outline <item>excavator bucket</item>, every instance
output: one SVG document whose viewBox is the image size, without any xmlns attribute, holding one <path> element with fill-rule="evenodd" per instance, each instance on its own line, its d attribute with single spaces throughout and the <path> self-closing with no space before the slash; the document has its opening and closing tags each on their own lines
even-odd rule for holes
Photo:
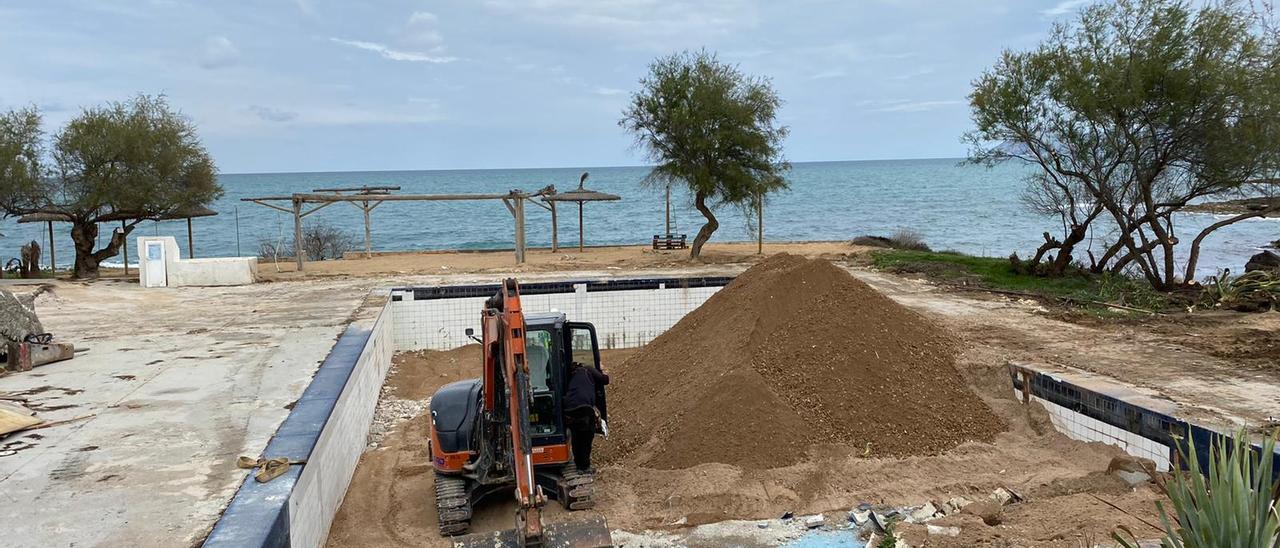
<svg viewBox="0 0 1280 548">
<path fill-rule="evenodd" d="M 604 548 L 613 546 L 611 535 L 605 519 L 599 516 L 594 516 L 583 519 L 544 525 L 542 542 L 539 546 L 543 548 Z M 452 545 L 456 548 L 520 548 L 522 545 L 515 528 L 502 531 L 472 534 L 457 538 Z"/>
</svg>

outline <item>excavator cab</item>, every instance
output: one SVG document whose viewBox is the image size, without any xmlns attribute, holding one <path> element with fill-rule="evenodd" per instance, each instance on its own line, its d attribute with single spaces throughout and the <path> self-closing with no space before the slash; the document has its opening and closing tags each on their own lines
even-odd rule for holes
<svg viewBox="0 0 1280 548">
<path fill-rule="evenodd" d="M 478 338 L 484 355 L 481 378 L 454 382 L 440 389 L 431 399 L 430 453 L 435 474 L 435 496 L 441 534 L 454 536 L 468 532 L 473 507 L 493 494 L 514 493 L 517 504 L 516 527 L 510 530 L 462 537 L 454 545 L 473 546 L 558 546 L 590 548 L 612 545 L 604 518 L 597 517 L 541 526 L 541 507 L 548 496 L 569 510 L 582 510 L 594 507 L 594 475 L 576 470 L 569 450 L 572 439 L 563 421 L 563 399 L 567 386 L 568 365 L 573 362 L 601 369 L 599 347 L 594 327 L 590 323 L 568 321 L 563 312 L 524 314 L 520 309 L 518 284 L 507 279 L 499 293 L 487 301 L 481 315 L 482 336 Z M 602 416 L 607 418 L 604 387 L 598 387 L 597 404 Z"/>
</svg>

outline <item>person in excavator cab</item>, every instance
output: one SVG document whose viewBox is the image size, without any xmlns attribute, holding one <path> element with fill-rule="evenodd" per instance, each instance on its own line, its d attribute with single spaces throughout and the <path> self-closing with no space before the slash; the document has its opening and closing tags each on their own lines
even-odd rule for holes
<svg viewBox="0 0 1280 548">
<path fill-rule="evenodd" d="M 591 455 L 593 438 L 597 432 L 605 433 L 599 421 L 599 414 L 596 406 L 597 386 L 609 385 L 609 376 L 596 368 L 585 366 L 578 362 L 571 362 L 567 372 L 567 387 L 563 405 L 565 426 L 569 430 L 574 463 L 578 470 L 591 473 Z"/>
</svg>

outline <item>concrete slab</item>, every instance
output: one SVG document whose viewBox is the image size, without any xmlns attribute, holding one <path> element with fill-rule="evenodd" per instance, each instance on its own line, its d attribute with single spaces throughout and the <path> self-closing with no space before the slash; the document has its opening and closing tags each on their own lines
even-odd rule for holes
<svg viewBox="0 0 1280 548">
<path fill-rule="evenodd" d="M 169 546 L 195 543 L 208 532 L 246 475 L 234 465 L 239 455 L 258 456 L 308 382 L 359 304 L 367 297 L 367 289 L 348 282 L 273 284 L 228 288 L 140 289 L 136 284 L 101 282 L 92 284 L 57 283 L 53 294 L 40 297 L 36 307 L 45 325 L 57 338 L 90 349 L 75 359 L 0 378 L 0 392 L 24 394 L 42 418 L 53 421 L 91 415 L 88 419 L 15 436 L 35 446 L 0 460 L 0 498 L 7 508 L 0 516 L 6 546 Z"/>
</svg>

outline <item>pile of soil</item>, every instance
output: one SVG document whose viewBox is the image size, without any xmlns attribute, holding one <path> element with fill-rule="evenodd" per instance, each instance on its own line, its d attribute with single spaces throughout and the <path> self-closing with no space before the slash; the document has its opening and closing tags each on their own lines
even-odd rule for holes
<svg viewBox="0 0 1280 548">
<path fill-rule="evenodd" d="M 990 442 L 1007 424 L 968 388 L 953 364 L 960 345 L 954 337 L 922 316 L 900 305 L 828 262 L 780 253 L 754 266 L 613 371 L 610 399 L 611 439 L 601 447 L 604 461 L 666 469 L 686 468 L 710 462 L 760 469 L 791 465 L 804 459 L 815 445 L 852 445 L 872 457 L 938 454 L 970 440 Z"/>
</svg>

